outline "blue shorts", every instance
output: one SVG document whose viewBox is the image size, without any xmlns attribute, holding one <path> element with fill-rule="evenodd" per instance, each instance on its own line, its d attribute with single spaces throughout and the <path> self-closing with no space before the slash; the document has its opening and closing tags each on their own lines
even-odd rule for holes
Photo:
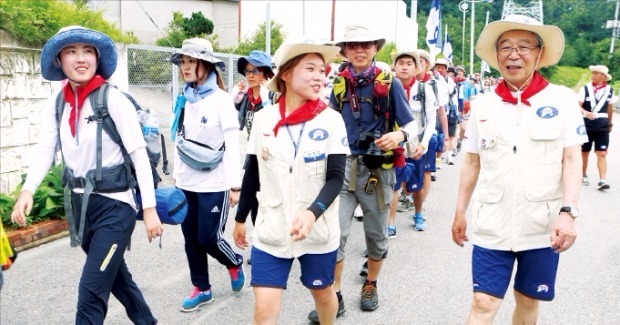
<svg viewBox="0 0 620 325">
<path fill-rule="evenodd" d="M 417 192 L 423 188 L 424 178 L 424 164 L 425 158 L 428 154 L 424 154 L 420 159 L 416 160 L 407 157 L 407 164 L 411 163 L 414 167 L 414 169 L 406 183 L 406 189 L 409 193 L 413 192 Z"/>
<path fill-rule="evenodd" d="M 511 280 L 515 259 L 517 263 L 517 269 L 514 282 L 514 289 L 527 296 L 538 300 L 549 301 L 553 300 L 555 292 L 555 283 L 559 259 L 559 254 L 548 248 L 529 250 L 518 252 L 493 250 L 474 246 L 472 256 L 473 292 L 480 292 L 503 299 Z"/>
<path fill-rule="evenodd" d="M 253 246 L 251 254 L 252 265 L 251 272 L 251 286 L 279 288 L 286 289 L 289 276 L 294 258 L 278 258 Z M 332 252 L 324 254 L 305 254 L 299 257 L 301 268 L 301 275 L 300 279 L 303 285 L 310 289 L 321 289 L 326 288 L 334 283 L 334 276 L 337 253 L 337 249 Z"/>
<path fill-rule="evenodd" d="M 396 183 L 394 186 L 394 191 L 396 191 L 400 190 L 403 182 L 407 182 L 411 177 L 412 173 L 414 173 L 415 167 L 413 163 L 409 162 L 407 162 L 405 166 L 406 167 L 396 167 L 395 169 L 396 179 Z"/>
</svg>

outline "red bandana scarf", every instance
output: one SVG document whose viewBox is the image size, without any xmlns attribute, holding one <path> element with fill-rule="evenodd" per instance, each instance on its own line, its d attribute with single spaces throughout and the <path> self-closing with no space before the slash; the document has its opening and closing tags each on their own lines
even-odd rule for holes
<svg viewBox="0 0 620 325">
<path fill-rule="evenodd" d="M 606 84 L 608 83 L 604 82 L 603 83 L 599 85 L 595 85 L 594 83 L 592 84 L 594 91 L 595 94 L 599 91 L 603 89 L 608 85 Z"/>
<path fill-rule="evenodd" d="M 407 85 L 402 84 L 404 85 L 405 92 L 406 90 L 407 101 L 409 101 L 410 97 L 410 92 L 412 87 L 415 83 L 416 82 L 416 78 L 414 77 L 411 82 Z"/>
<path fill-rule="evenodd" d="M 521 102 L 529 106 L 531 106 L 528 99 L 538 93 L 546 87 L 550 83 L 545 79 L 536 71 L 533 76 L 531 84 L 525 89 L 521 95 Z M 498 84 L 495 90 L 496 94 L 502 98 L 502 101 L 514 104 L 516 105 L 518 102 L 518 98 L 513 97 L 512 93 L 511 93 L 505 80 Z"/>
<path fill-rule="evenodd" d="M 253 88 L 249 88 L 248 93 L 248 101 L 250 102 L 251 106 L 251 110 L 253 111 L 255 107 L 256 106 L 262 103 L 262 100 L 259 93 L 259 96 L 256 98 L 254 98 L 253 92 Z"/>
<path fill-rule="evenodd" d="M 72 109 L 71 110 L 69 119 L 69 123 L 72 135 L 75 137 L 76 133 L 76 127 L 83 104 L 87 97 L 91 93 L 102 85 L 106 82 L 104 78 L 99 75 L 95 75 L 85 86 L 76 86 L 77 94 L 77 108 L 75 107 L 76 103 L 76 96 L 72 87 L 70 83 L 67 83 L 63 89 L 63 94 L 65 101 L 69 103 Z"/>
<path fill-rule="evenodd" d="M 297 124 L 305 122 L 311 120 L 325 109 L 328 106 L 319 98 L 314 101 L 309 101 L 304 104 L 287 116 L 285 118 L 285 112 L 286 108 L 285 102 L 285 98 L 281 98 L 279 102 L 279 108 L 281 119 L 275 126 L 273 130 L 275 136 L 277 136 L 278 131 L 281 126 Z"/>
</svg>

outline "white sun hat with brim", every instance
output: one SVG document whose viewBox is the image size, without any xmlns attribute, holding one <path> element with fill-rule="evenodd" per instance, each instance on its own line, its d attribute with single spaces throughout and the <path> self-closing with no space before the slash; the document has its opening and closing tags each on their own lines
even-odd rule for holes
<svg viewBox="0 0 620 325">
<path fill-rule="evenodd" d="M 422 58 L 429 62 L 428 63 L 427 67 L 426 65 L 425 72 L 431 71 L 430 70 L 434 65 L 434 61 L 431 57 L 430 53 L 427 51 L 420 49 L 417 50 L 417 51 L 420 58 Z"/>
<path fill-rule="evenodd" d="M 448 61 L 444 58 L 437 58 L 435 61 L 434 66 L 440 65 L 444 65 L 447 69 L 450 66 Z"/>
<path fill-rule="evenodd" d="M 50 81 L 60 81 L 67 78 L 62 69 L 59 58 L 59 54 L 62 49 L 72 44 L 87 44 L 96 48 L 97 52 L 97 65 L 96 74 L 100 75 L 106 80 L 110 78 L 115 71 L 117 64 L 117 51 L 114 41 L 106 34 L 79 26 L 68 26 L 62 28 L 53 36 L 47 41 L 42 50 L 41 57 L 41 70 L 43 78 Z"/>
<path fill-rule="evenodd" d="M 417 51 L 418 50 L 402 50 L 391 54 L 391 58 L 394 65 L 399 58 L 404 56 L 408 56 L 413 58 L 415 62 L 417 67 L 419 67 L 419 55 Z"/>
<path fill-rule="evenodd" d="M 181 50 L 177 52 L 172 55 L 170 60 L 174 65 L 180 66 L 181 62 L 181 57 L 182 55 L 209 62 L 220 68 L 221 70 L 225 70 L 225 63 L 221 60 L 214 56 L 213 52 L 213 48 L 212 44 L 208 40 L 200 38 L 191 38 L 183 41 Z"/>
<path fill-rule="evenodd" d="M 609 74 L 609 70 L 607 66 L 601 65 L 593 65 L 588 68 L 593 72 L 598 72 L 604 74 L 606 77 L 606 81 L 608 81 L 612 80 L 612 76 Z"/>
<path fill-rule="evenodd" d="M 327 45 L 308 39 L 299 39 L 283 43 L 275 53 L 273 57 L 278 73 L 267 83 L 267 87 L 270 91 L 281 92 L 281 89 L 278 89 L 278 81 L 281 80 L 281 75 L 279 72 L 284 64 L 301 55 L 312 53 L 316 53 L 321 55 L 325 61 L 326 64 L 335 58 L 340 49 L 339 47 L 335 46 Z"/>
<path fill-rule="evenodd" d="M 373 32 L 367 27 L 360 24 L 350 24 L 345 27 L 344 35 L 342 39 L 338 41 L 335 45 L 341 47 L 340 53 L 344 56 L 345 43 L 356 42 L 364 42 L 377 41 L 377 53 L 382 48 L 386 41 L 386 39 L 381 37 L 377 35 Z"/>
<path fill-rule="evenodd" d="M 562 56 L 564 49 L 564 35 L 559 27 L 552 25 L 544 25 L 536 19 L 522 15 L 509 15 L 503 20 L 493 22 L 486 26 L 481 33 L 476 46 L 476 52 L 478 56 L 489 64 L 494 69 L 498 70 L 498 63 L 496 53 L 497 42 L 500 36 L 507 31 L 516 30 L 523 30 L 532 32 L 538 35 L 543 43 L 544 50 L 537 68 L 541 68 L 553 65 L 559 62 Z"/>
</svg>

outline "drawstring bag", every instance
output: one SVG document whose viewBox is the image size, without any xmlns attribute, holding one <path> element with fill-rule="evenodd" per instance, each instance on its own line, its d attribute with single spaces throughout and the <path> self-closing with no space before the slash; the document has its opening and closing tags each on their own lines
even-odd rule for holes
<svg viewBox="0 0 620 325">
<path fill-rule="evenodd" d="M 161 222 L 165 224 L 176 225 L 183 222 L 187 214 L 188 206 L 186 198 L 182 190 L 175 187 L 162 187 L 155 190 L 156 202 L 156 210 Z M 143 213 L 140 208 L 137 215 L 137 220 L 143 220 Z M 141 197 L 138 192 L 137 198 L 140 205 L 141 205 Z"/>
<path fill-rule="evenodd" d="M 3 271 L 9 269 L 12 265 L 17 257 L 17 253 L 12 245 L 9 240 L 7 235 L 4 230 L 0 222 L 0 265 Z"/>
</svg>

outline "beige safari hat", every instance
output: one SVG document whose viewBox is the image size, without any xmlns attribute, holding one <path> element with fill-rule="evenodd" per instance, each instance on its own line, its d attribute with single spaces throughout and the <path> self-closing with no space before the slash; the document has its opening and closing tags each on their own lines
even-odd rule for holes
<svg viewBox="0 0 620 325">
<path fill-rule="evenodd" d="M 503 20 L 493 22 L 486 26 L 481 33 L 476 46 L 476 52 L 478 56 L 489 64 L 493 68 L 497 70 L 498 66 L 496 51 L 496 43 L 500 36 L 505 32 L 513 30 L 523 30 L 532 32 L 538 35 L 543 42 L 544 52 L 539 62 L 538 69 L 556 64 L 561 59 L 564 49 L 564 35 L 559 27 L 552 25 L 544 25 L 536 19 L 522 15 L 509 15 Z"/>
<path fill-rule="evenodd" d="M 344 44 L 348 42 L 358 42 L 377 41 L 377 52 L 382 48 L 386 41 L 386 39 L 378 36 L 367 27 L 359 24 L 350 24 L 345 27 L 344 37 L 334 45 L 341 47 L 340 53 L 344 56 Z"/>
<path fill-rule="evenodd" d="M 183 41 L 182 47 L 180 51 L 172 55 L 170 61 L 176 65 L 180 65 L 182 55 L 188 56 L 197 59 L 212 63 L 216 66 L 223 70 L 225 69 L 225 63 L 221 60 L 214 56 L 213 52 L 213 48 L 212 44 L 208 40 L 200 38 L 191 38 Z"/>
<path fill-rule="evenodd" d="M 609 68 L 603 65 L 593 65 L 588 68 L 593 72 L 598 72 L 603 74 L 606 76 L 606 80 L 608 81 L 612 80 L 612 76 L 609 73 Z"/>
</svg>

